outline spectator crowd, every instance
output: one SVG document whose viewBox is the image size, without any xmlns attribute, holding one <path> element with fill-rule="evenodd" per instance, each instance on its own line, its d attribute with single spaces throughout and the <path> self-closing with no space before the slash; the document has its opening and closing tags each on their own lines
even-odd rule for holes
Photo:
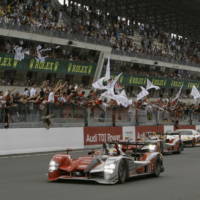
<svg viewBox="0 0 200 200">
<path fill-rule="evenodd" d="M 23 52 L 29 52 L 23 57 L 29 56 L 37 58 L 37 49 L 39 45 L 43 49 L 48 49 L 42 53 L 43 58 L 56 59 L 71 61 L 77 62 L 90 63 L 97 63 L 99 55 L 98 51 L 83 49 L 72 47 L 67 47 L 63 46 L 53 45 L 31 41 L 21 40 L 9 38 L 2 37 L 0 40 L 0 53 L 5 54 L 5 53 L 10 54 L 16 54 L 16 47 L 21 47 Z M 199 74 L 197 73 L 185 70 L 175 69 L 166 68 L 157 66 L 147 66 L 142 64 L 132 63 L 125 62 L 112 60 L 111 63 L 111 73 L 114 74 L 121 72 L 125 75 L 129 74 L 133 76 L 158 77 L 163 78 L 171 78 L 177 80 L 194 80 L 199 81 Z M 9 80 L 14 78 L 10 78 L 13 72 L 9 71 L 9 76 Z M 1 84 L 6 85 L 6 81 L 2 82 L 1 80 Z M 27 81 L 22 84 L 27 85 Z M 15 85 L 18 83 L 14 83 L 10 85 Z M 104 74 L 104 67 L 102 74 Z M 5 79 L 1 77 L 2 80 Z M 7 77 L 6 72 L 5 75 Z M 29 74 L 26 76 L 29 76 L 30 72 Z M 8 78 L 5 78 L 7 80 Z"/>
<path fill-rule="evenodd" d="M 33 30 L 41 29 L 51 31 L 57 31 L 73 35 L 80 35 L 80 34 L 86 38 L 91 38 L 97 41 L 107 41 L 112 47 L 114 52 L 116 52 L 130 55 L 147 56 L 154 58 L 175 62 L 187 64 L 199 64 L 200 60 L 200 45 L 197 41 L 193 41 L 187 38 L 173 34 L 164 32 L 154 25 L 137 23 L 118 17 L 109 16 L 109 13 L 105 13 L 99 10 L 94 10 L 90 7 L 84 6 L 73 2 L 67 5 L 61 6 L 52 6 L 51 2 L 47 0 L 28 1 L 22 0 L 14 0 L 12 1 L 6 0 L 1 3 L 0 12 L 0 23 L 5 24 L 10 24 L 19 26 L 19 27 L 24 25 L 28 26 Z M 135 36 L 139 36 L 139 41 L 136 40 Z"/>
<path fill-rule="evenodd" d="M 91 38 L 98 41 L 106 41 L 113 48 L 113 52 L 131 55 L 146 56 L 151 56 L 152 58 L 165 59 L 169 61 L 175 62 L 199 64 L 200 58 L 200 44 L 180 36 L 176 36 L 162 31 L 153 25 L 136 23 L 129 20 L 111 16 L 100 11 L 73 3 L 63 6 L 58 7 L 52 6 L 51 1 L 45 0 L 38 0 L 34 1 L 30 0 L 4 0 L 0 2 L 0 24 L 5 25 L 11 25 L 20 27 L 25 26 L 35 31 L 40 30 L 57 31 L 66 34 L 77 35 L 81 34 L 85 38 Z M 80 110 L 76 116 L 84 118 L 87 118 L 86 110 L 90 107 L 92 115 L 97 107 L 104 118 L 107 110 L 115 108 L 121 109 L 114 100 L 107 102 L 107 99 L 102 100 L 98 91 L 91 90 L 86 92 L 83 86 L 60 81 L 52 82 L 46 80 L 39 86 L 32 83 L 30 88 L 26 87 L 23 92 L 14 91 L 0 91 L 0 120 L 4 125 L 5 129 L 9 127 L 11 122 L 22 122 L 36 119 L 36 114 L 41 122 L 42 119 L 49 127 L 51 123 L 50 118 L 57 116 L 67 119 L 72 116 L 71 112 L 67 112 L 64 107 L 70 105 L 73 111 Z M 149 113 L 160 111 L 163 113 L 163 118 L 166 118 L 166 112 L 168 116 L 174 116 L 174 119 L 181 118 L 192 114 L 192 110 L 199 114 L 200 110 L 200 105 L 188 104 L 179 102 L 173 103 L 169 100 L 163 100 L 162 97 L 159 101 L 153 102 L 146 100 L 133 103 L 128 109 L 124 109 L 125 113 L 130 113 L 131 108 L 135 111 L 141 110 L 145 110 Z M 135 66 L 131 67 L 123 64 L 110 69 L 112 73 L 125 72 L 134 75 L 169 77 L 177 79 L 187 78 L 192 80 L 193 76 L 189 73 L 182 70 L 174 70 L 174 72 L 158 71 L 156 67 L 154 70 L 147 70 L 147 68 Z M 93 51 L 81 51 L 74 48 L 54 47 L 42 44 L 43 48 L 52 48 L 52 51 L 47 52 L 45 56 L 52 58 L 66 58 L 72 61 L 97 61 L 98 55 Z M 0 49 L 1 53 L 14 53 L 14 49 L 16 45 L 16 41 L 0 38 Z M 23 41 L 20 45 L 29 51 L 29 55 L 36 57 L 36 49 L 39 44 L 32 42 Z"/>
<path fill-rule="evenodd" d="M 33 86 L 29 88 L 25 88 L 23 92 L 16 91 L 14 90 L 0 91 L 0 122 L 7 128 L 13 123 L 39 122 L 44 121 L 48 128 L 51 124 L 51 118 L 55 118 L 64 119 L 65 124 L 71 119 L 75 120 L 80 119 L 85 120 L 85 125 L 87 125 L 88 116 L 93 119 L 95 118 L 102 122 L 106 120 L 106 115 L 110 112 L 110 116 L 114 122 L 117 120 L 126 120 L 130 122 L 133 118 L 136 122 L 140 122 L 140 117 L 141 112 L 145 112 L 146 119 L 151 120 L 156 113 L 160 113 L 159 119 L 173 122 L 177 120 L 186 119 L 186 118 L 192 120 L 192 117 L 196 112 L 199 116 L 200 110 L 200 105 L 189 103 L 185 103 L 181 101 L 173 101 L 169 99 L 164 99 L 150 100 L 150 98 L 146 98 L 142 100 L 136 101 L 130 104 L 128 108 L 124 108 L 117 104 L 116 100 L 109 100 L 105 98 L 101 99 L 101 92 L 93 90 L 86 91 L 81 87 L 77 85 L 72 85 L 62 81 L 58 81 L 55 85 L 47 81 L 44 81 L 40 87 Z M 89 108 L 90 112 L 87 112 Z"/>
<path fill-rule="evenodd" d="M 152 77 L 169 78 L 176 80 L 200 80 L 199 74 L 198 73 L 185 70 L 177 69 L 173 69 L 156 66 L 148 66 L 141 64 L 133 63 L 135 64 L 125 62 L 117 61 L 112 61 L 111 64 L 111 66 L 115 66 L 116 67 L 111 67 L 111 71 L 113 74 L 117 74 L 119 71 L 124 73 L 125 74 L 148 77 Z"/>
<path fill-rule="evenodd" d="M 39 45 L 44 49 L 49 49 L 49 50 L 43 53 L 44 57 L 52 59 L 61 59 L 61 60 L 65 59 L 71 61 L 85 62 L 92 63 L 96 63 L 98 60 L 98 52 L 93 50 L 82 49 L 68 46 L 68 47 L 58 45 L 54 45 L 32 41 L 21 40 L 17 39 L 2 37 L 0 37 L 0 53 L 16 54 L 15 49 L 15 48 L 21 46 L 23 51 L 27 51 L 30 52 L 26 56 L 30 55 L 32 57 L 37 57 L 37 48 Z"/>
</svg>

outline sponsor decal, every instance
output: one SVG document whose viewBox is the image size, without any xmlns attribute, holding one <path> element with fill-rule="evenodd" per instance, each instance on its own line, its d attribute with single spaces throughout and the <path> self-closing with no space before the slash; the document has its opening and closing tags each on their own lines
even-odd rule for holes
<svg viewBox="0 0 200 200">
<path fill-rule="evenodd" d="M 84 130 L 84 145 L 94 145 L 103 144 L 101 143 L 107 142 L 118 141 L 122 139 L 122 127 L 85 127 Z"/>
</svg>

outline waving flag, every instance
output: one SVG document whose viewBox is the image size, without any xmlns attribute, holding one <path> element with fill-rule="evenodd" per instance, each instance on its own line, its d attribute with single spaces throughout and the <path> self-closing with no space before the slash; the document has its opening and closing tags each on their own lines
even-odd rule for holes
<svg viewBox="0 0 200 200">
<path fill-rule="evenodd" d="M 132 101 L 128 99 L 126 94 L 125 90 L 122 90 L 120 94 L 119 95 L 115 95 L 115 99 L 113 100 L 116 100 L 118 104 L 118 105 L 122 105 L 124 107 L 128 107 L 131 103 L 132 105 Z"/>
<path fill-rule="evenodd" d="M 200 98 L 200 94 L 198 90 L 194 84 L 191 91 L 191 94 L 189 95 L 193 96 L 194 99 L 196 99 Z"/>
<path fill-rule="evenodd" d="M 38 45 L 36 49 L 37 56 L 36 59 L 38 62 L 45 62 L 45 59 L 49 56 L 44 56 L 43 57 L 42 52 L 50 51 L 53 49 L 50 48 L 44 49 L 43 50 L 41 45 Z"/>
<path fill-rule="evenodd" d="M 99 79 L 95 82 L 92 84 L 93 88 L 101 90 L 103 90 L 107 89 L 108 83 L 105 85 L 105 84 L 110 78 L 110 58 L 108 58 L 108 60 L 106 68 L 106 72 L 105 76 Z"/>
<path fill-rule="evenodd" d="M 104 88 L 108 90 L 106 91 L 100 95 L 102 96 L 100 97 L 105 97 L 109 99 L 113 99 L 115 95 L 114 91 L 115 85 L 119 79 L 122 73 L 121 73 L 115 77 L 113 81 L 112 81 L 107 85 L 108 86 Z"/>
<path fill-rule="evenodd" d="M 110 78 L 110 58 L 108 58 L 107 66 L 106 67 L 106 72 L 105 77 L 108 81 Z"/>
<path fill-rule="evenodd" d="M 144 87 L 140 86 L 140 87 L 142 90 L 137 96 L 137 101 L 141 100 L 143 98 L 149 94 L 149 93 Z"/>
<path fill-rule="evenodd" d="M 14 48 L 15 54 L 14 59 L 17 60 L 21 61 L 22 60 L 25 58 L 25 54 L 22 47 L 20 46 L 15 46 Z"/>
<path fill-rule="evenodd" d="M 180 98 L 180 97 L 182 90 L 183 85 L 182 85 L 179 90 L 175 97 L 172 101 L 175 101 Z"/>
<path fill-rule="evenodd" d="M 153 89 L 159 90 L 160 88 L 160 87 L 155 85 L 148 79 L 147 78 L 147 83 L 146 90 L 149 90 L 155 88 Z"/>
</svg>

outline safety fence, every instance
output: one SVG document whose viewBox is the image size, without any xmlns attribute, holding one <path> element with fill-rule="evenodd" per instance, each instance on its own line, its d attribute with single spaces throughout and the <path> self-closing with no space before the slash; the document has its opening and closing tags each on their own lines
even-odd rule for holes
<svg viewBox="0 0 200 200">
<path fill-rule="evenodd" d="M 154 109 L 143 108 L 137 109 L 133 107 L 128 108 L 124 108 L 115 106 L 107 108 L 97 105 L 92 107 L 83 105 L 71 104 L 55 104 L 51 103 L 43 104 L 38 104 L 30 102 L 31 103 L 18 103 L 11 106 L 2 106 L 0 109 L 0 123 L 2 127 L 7 123 L 11 126 L 20 128 L 25 127 L 29 128 L 30 127 L 43 127 L 46 118 L 50 119 L 52 127 L 79 126 L 122 126 L 129 126 L 136 125 L 134 126 L 145 125 L 170 125 L 179 124 L 194 125 L 200 124 L 200 112 L 187 109 L 180 111 L 170 111 L 157 109 L 153 108 Z"/>
<path fill-rule="evenodd" d="M 103 40 L 96 38 L 91 37 L 82 35 L 77 33 L 68 33 L 70 32 L 54 29 L 53 28 L 50 32 L 48 28 L 39 27 L 31 25 L 19 25 L 12 23 L 0 23 L 0 28 L 9 29 L 13 30 L 39 34 L 52 37 L 57 37 L 65 39 L 72 40 L 94 44 L 106 46 L 110 46 L 109 42 L 105 40 Z"/>
<path fill-rule="evenodd" d="M 155 61 L 167 62 L 177 64 L 184 65 L 188 65 L 197 67 L 200 65 L 196 63 L 195 63 L 185 59 L 185 60 L 176 59 L 172 57 L 164 55 L 156 55 L 150 54 L 143 52 L 131 52 L 119 50 L 114 49 L 113 48 L 112 53 L 118 55 L 122 55 L 132 57 L 136 57 L 145 59 L 149 59 Z"/>
</svg>

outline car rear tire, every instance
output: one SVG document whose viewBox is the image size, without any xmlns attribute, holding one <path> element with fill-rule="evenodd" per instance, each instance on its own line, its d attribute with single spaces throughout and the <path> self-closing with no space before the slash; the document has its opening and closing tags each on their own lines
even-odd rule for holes
<svg viewBox="0 0 200 200">
<path fill-rule="evenodd" d="M 181 143 L 181 151 L 184 151 L 184 145 L 185 144 Z"/>
<path fill-rule="evenodd" d="M 195 147 L 196 145 L 196 141 L 194 139 L 192 142 L 192 147 Z"/>
<path fill-rule="evenodd" d="M 182 148 L 180 143 L 176 152 L 178 154 L 180 154 L 182 150 L 180 149 Z"/>
<path fill-rule="evenodd" d="M 127 180 L 128 176 L 128 171 L 126 162 L 123 160 L 121 160 L 119 164 L 118 171 L 118 182 L 121 184 L 125 182 Z"/>
</svg>

